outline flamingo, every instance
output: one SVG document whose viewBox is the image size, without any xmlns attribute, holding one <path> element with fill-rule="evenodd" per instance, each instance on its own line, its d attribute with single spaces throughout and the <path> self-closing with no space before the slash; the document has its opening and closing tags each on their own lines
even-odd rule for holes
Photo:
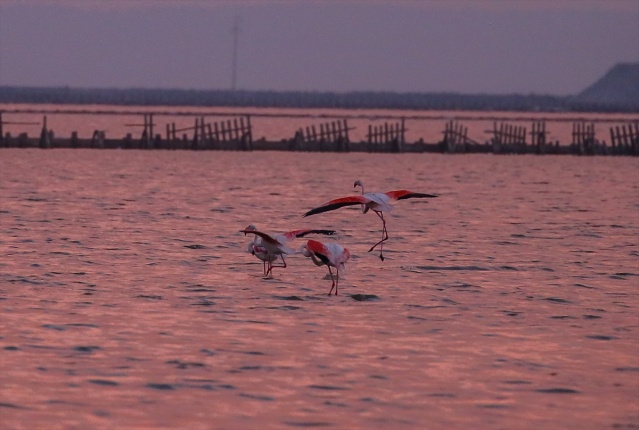
<svg viewBox="0 0 639 430">
<path fill-rule="evenodd" d="M 285 233 L 272 236 L 266 233 L 258 231 L 254 225 L 250 225 L 243 230 L 239 230 L 246 235 L 250 233 L 255 235 L 254 239 L 248 245 L 248 252 L 254 255 L 263 262 L 264 277 L 268 277 L 274 267 L 287 267 L 284 257 L 285 254 L 291 254 L 296 251 L 287 246 L 287 242 L 297 237 L 303 237 L 309 234 L 320 234 L 331 235 L 335 233 L 335 230 L 312 229 L 303 229 L 290 231 Z M 282 260 L 283 264 L 277 266 L 273 264 L 279 256 Z"/>
<path fill-rule="evenodd" d="M 272 268 L 272 264 L 278 257 L 276 254 L 272 254 L 268 252 L 264 246 L 262 246 L 262 240 L 259 236 L 255 235 L 254 239 L 248 243 L 248 252 L 255 256 L 263 262 L 263 273 L 264 277 L 267 277 L 267 264 L 268 268 Z"/>
<path fill-rule="evenodd" d="M 383 250 L 383 243 L 389 238 L 383 213 L 392 211 L 393 206 L 389 203 L 392 201 L 413 198 L 434 198 L 438 196 L 434 194 L 419 193 L 406 190 L 397 190 L 384 193 L 378 192 L 371 192 L 365 193 L 362 180 L 355 180 L 353 188 L 361 187 L 361 195 L 350 196 L 334 199 L 327 202 L 320 206 L 310 210 L 303 215 L 303 217 L 314 215 L 320 213 L 334 210 L 342 207 L 356 205 L 361 205 L 362 212 L 365 213 L 371 210 L 380 218 L 383 224 L 382 235 L 382 239 L 370 248 L 368 252 L 372 251 L 380 244 L 380 259 L 384 261 Z"/>
<path fill-rule="evenodd" d="M 300 250 L 303 255 L 311 258 L 315 265 L 320 266 L 327 265 L 332 281 L 331 289 L 328 294 L 330 296 L 334 288 L 336 296 L 338 293 L 339 271 L 345 269 L 345 263 L 350 259 L 350 252 L 337 243 L 325 243 L 311 239 L 305 244 L 301 246 Z M 330 267 L 336 267 L 336 275 L 334 276 Z"/>
</svg>

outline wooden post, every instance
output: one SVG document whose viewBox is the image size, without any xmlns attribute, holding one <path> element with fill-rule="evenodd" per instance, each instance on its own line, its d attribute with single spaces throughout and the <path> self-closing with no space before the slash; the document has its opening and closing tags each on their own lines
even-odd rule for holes
<svg viewBox="0 0 639 430">
<path fill-rule="evenodd" d="M 617 148 L 620 154 L 624 154 L 626 153 L 626 149 L 621 138 L 621 132 L 619 126 L 615 126 L 615 132 L 617 144 Z"/>
<path fill-rule="evenodd" d="M 245 140 L 245 132 L 244 117 L 240 117 L 239 120 L 239 124 L 238 135 L 240 140 L 243 141 Z"/>
<path fill-rule="evenodd" d="M 46 115 L 44 116 L 43 117 L 42 126 L 39 143 L 39 147 L 42 148 L 49 148 L 51 143 L 49 140 L 49 137 L 47 127 L 47 119 Z"/>
<path fill-rule="evenodd" d="M 459 143 L 463 143 L 464 147 L 464 151 L 467 152 L 468 150 L 468 136 L 467 138 L 468 129 L 467 127 L 461 126 L 463 128 L 463 132 L 462 137 L 461 135 L 462 141 Z"/>
<path fill-rule="evenodd" d="M 345 137 L 347 144 L 350 140 L 349 135 L 349 131 L 348 127 L 347 120 L 348 119 L 344 118 L 342 120 L 345 133 Z"/>
<path fill-rule="evenodd" d="M 627 130 L 627 127 L 625 123 L 622 127 L 622 136 L 624 143 L 624 145 L 627 149 L 627 153 L 630 154 L 632 153 L 632 143 L 631 139 L 630 130 Z"/>
<path fill-rule="evenodd" d="M 382 139 L 385 143 L 390 141 L 389 125 L 388 122 L 384 122 L 382 134 L 383 134 L 383 138 Z"/>
<path fill-rule="evenodd" d="M 544 154 L 546 151 L 546 140 L 545 121 L 536 121 L 532 123 L 531 140 L 531 144 L 535 149 L 538 154 Z"/>
<path fill-rule="evenodd" d="M 252 130 L 251 119 L 250 115 L 248 115 L 246 116 L 247 120 L 247 126 L 249 143 L 252 147 L 253 136 L 252 135 Z"/>
<path fill-rule="evenodd" d="M 233 127 L 234 125 L 233 132 L 234 136 L 232 136 L 231 140 L 240 141 L 240 131 L 237 118 L 234 118 L 233 121 Z"/>
<path fill-rule="evenodd" d="M 150 138 L 149 127 L 148 122 L 148 118 L 147 114 L 143 114 L 143 124 L 144 122 L 143 129 L 143 140 L 147 142 Z"/>
<path fill-rule="evenodd" d="M 622 148 L 623 154 L 627 154 L 629 149 L 627 145 L 626 141 L 624 137 L 624 133 L 623 126 L 617 126 L 617 135 L 619 143 L 619 146 Z"/>
<path fill-rule="evenodd" d="M 226 142 L 227 140 L 226 136 L 227 132 L 226 127 L 226 123 L 223 121 L 221 121 L 220 124 L 220 130 L 221 140 L 222 142 Z"/>
</svg>

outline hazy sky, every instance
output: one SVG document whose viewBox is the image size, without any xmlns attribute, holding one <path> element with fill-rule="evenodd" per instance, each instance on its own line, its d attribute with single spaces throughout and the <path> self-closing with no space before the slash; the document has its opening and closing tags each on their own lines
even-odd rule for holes
<svg viewBox="0 0 639 430">
<path fill-rule="evenodd" d="M 359 0 L 327 1 L 311 0 L 171 0 L 0 0 L 0 85 L 106 87 L 147 87 L 203 89 L 229 89 L 232 81 L 233 23 L 239 19 L 237 88 L 253 90 L 372 91 L 425 92 L 575 94 L 591 84 L 617 62 L 639 62 L 639 0 L 461 0 L 457 1 Z"/>
</svg>

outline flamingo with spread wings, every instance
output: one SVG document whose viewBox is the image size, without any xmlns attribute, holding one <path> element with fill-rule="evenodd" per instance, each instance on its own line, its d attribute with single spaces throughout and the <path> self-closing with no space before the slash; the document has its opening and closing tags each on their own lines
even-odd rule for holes
<svg viewBox="0 0 639 430">
<path fill-rule="evenodd" d="M 295 230 L 280 234 L 272 235 L 259 231 L 254 225 L 250 225 L 244 229 L 239 231 L 245 234 L 255 234 L 254 239 L 248 245 L 248 252 L 254 255 L 263 262 L 263 269 L 264 277 L 271 275 L 273 267 L 279 267 L 283 268 L 287 267 L 284 255 L 295 253 L 295 251 L 286 244 L 294 238 L 300 238 L 310 234 L 318 234 L 331 235 L 335 233 L 335 230 L 317 229 L 305 229 Z M 279 256 L 282 261 L 282 265 L 273 265 Z"/>
<path fill-rule="evenodd" d="M 439 196 L 433 194 L 419 193 L 406 190 L 397 190 L 384 193 L 378 192 L 371 192 L 365 193 L 362 180 L 355 180 L 353 188 L 361 187 L 361 195 L 350 196 L 334 199 L 327 202 L 320 206 L 310 210 L 303 215 L 304 217 L 338 209 L 343 207 L 355 205 L 361 205 L 362 212 L 365 213 L 371 210 L 380 218 L 383 224 L 382 235 L 382 239 L 370 248 L 368 252 L 372 251 L 378 246 L 380 246 L 380 259 L 384 261 L 383 250 L 383 244 L 389 238 L 383 213 L 392 211 L 393 206 L 389 203 L 392 201 L 413 198 L 434 198 Z"/>
<path fill-rule="evenodd" d="M 336 296 L 338 294 L 339 272 L 345 268 L 345 263 L 350 259 L 350 252 L 337 243 L 325 243 L 310 239 L 303 245 L 300 250 L 304 256 L 311 258 L 315 265 L 319 266 L 326 265 L 328 268 L 330 276 L 332 280 L 332 285 L 328 295 L 330 296 L 334 288 Z M 330 267 L 336 267 L 336 272 L 335 277 Z"/>
</svg>

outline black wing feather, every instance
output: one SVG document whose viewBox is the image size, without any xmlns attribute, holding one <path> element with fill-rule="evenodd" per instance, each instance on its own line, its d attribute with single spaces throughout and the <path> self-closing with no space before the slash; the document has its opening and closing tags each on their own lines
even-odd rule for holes
<svg viewBox="0 0 639 430">
<path fill-rule="evenodd" d="M 305 213 L 303 217 L 314 215 L 316 214 L 334 210 L 343 207 L 347 206 L 360 205 L 363 203 L 359 201 L 347 202 L 340 202 L 328 204 L 313 209 Z"/>
<path fill-rule="evenodd" d="M 314 229 L 315 230 L 311 230 L 305 231 L 296 235 L 297 239 L 305 236 L 309 234 L 315 234 L 332 235 L 336 233 L 336 231 L 334 230 Z"/>
<path fill-rule="evenodd" d="M 438 197 L 438 195 L 423 193 L 409 193 L 411 194 L 406 194 L 397 198 L 397 200 L 407 199 L 412 198 L 433 198 Z"/>
<path fill-rule="evenodd" d="M 314 252 L 314 255 L 321 260 L 324 264 L 329 265 L 330 265 L 330 261 L 328 257 L 320 253 L 316 252 Z"/>
</svg>

